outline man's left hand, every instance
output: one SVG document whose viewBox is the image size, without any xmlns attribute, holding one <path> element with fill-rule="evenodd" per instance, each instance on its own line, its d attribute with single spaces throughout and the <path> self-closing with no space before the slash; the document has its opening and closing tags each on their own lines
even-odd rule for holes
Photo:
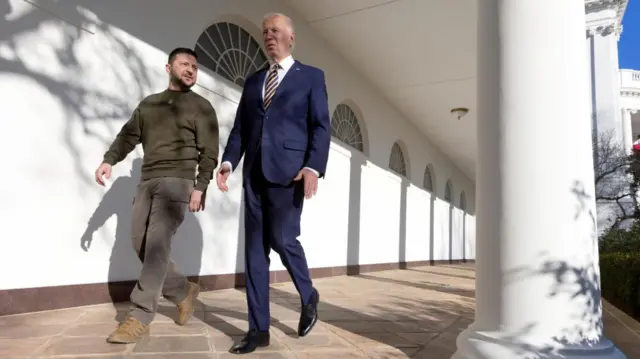
<svg viewBox="0 0 640 359">
<path fill-rule="evenodd" d="M 189 211 L 192 212 L 198 212 L 205 209 L 205 205 L 206 197 L 202 191 L 197 190 L 193 190 L 190 197 L 189 206 Z"/>
<path fill-rule="evenodd" d="M 315 195 L 317 191 L 318 181 L 318 176 L 310 170 L 304 167 L 303 169 L 299 171 L 297 176 L 293 179 L 296 181 L 304 180 L 304 189 L 305 199 L 309 199 Z"/>
</svg>

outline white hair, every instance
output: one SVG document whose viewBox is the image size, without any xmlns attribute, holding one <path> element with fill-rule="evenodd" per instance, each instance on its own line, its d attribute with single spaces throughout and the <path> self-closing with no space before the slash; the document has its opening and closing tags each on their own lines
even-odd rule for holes
<svg viewBox="0 0 640 359">
<path fill-rule="evenodd" d="M 271 13 L 267 13 L 263 18 L 263 25 L 266 20 L 267 20 L 274 17 L 280 17 L 284 19 L 288 29 L 289 30 L 291 34 L 295 34 L 295 30 L 293 22 L 291 18 L 286 15 L 285 15 L 281 13 L 273 12 Z M 291 44 L 291 49 L 292 51 L 295 45 L 295 41 Z"/>
<path fill-rule="evenodd" d="M 281 13 L 274 12 L 266 14 L 263 18 L 263 22 L 273 17 L 282 17 L 285 21 L 287 25 L 287 26 L 292 33 L 295 33 L 294 26 L 293 22 L 291 18 Z"/>
</svg>

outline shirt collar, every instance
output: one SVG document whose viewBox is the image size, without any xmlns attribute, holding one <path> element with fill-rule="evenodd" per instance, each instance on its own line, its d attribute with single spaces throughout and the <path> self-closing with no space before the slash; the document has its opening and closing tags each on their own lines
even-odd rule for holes
<svg viewBox="0 0 640 359">
<path fill-rule="evenodd" d="M 289 70 L 293 65 L 295 61 L 291 55 L 288 56 L 280 61 L 279 64 L 280 66 L 285 72 Z M 274 62 L 271 60 L 269 60 L 270 68 L 273 66 Z"/>
</svg>

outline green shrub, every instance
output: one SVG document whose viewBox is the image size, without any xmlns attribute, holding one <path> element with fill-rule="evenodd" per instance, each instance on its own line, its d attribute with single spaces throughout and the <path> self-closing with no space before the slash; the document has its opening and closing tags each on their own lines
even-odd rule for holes
<svg viewBox="0 0 640 359">
<path fill-rule="evenodd" d="M 640 318 L 640 252 L 613 252 L 600 254 L 600 265 L 602 292 L 602 296 L 612 304 L 629 315 L 637 319 Z"/>
<path fill-rule="evenodd" d="M 625 253 L 629 252 L 640 253 L 640 221 L 636 220 L 635 222 L 629 230 L 621 229 L 614 226 L 605 232 L 599 239 L 599 248 L 600 254 L 611 253 Z"/>
</svg>

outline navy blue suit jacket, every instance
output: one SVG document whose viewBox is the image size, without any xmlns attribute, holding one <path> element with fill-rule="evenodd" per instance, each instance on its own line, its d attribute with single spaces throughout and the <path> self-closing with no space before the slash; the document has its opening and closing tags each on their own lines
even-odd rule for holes
<svg viewBox="0 0 640 359">
<path fill-rule="evenodd" d="M 262 95 L 265 77 L 269 68 L 261 69 L 249 77 L 245 83 L 233 126 L 224 151 L 222 162 L 229 161 L 235 170 L 242 156 L 246 154 L 243 174 L 246 181 L 256 153 L 261 153 L 262 172 L 267 181 L 285 186 L 290 184 L 300 170 L 306 166 L 318 172 L 320 177 L 324 177 L 329 154 L 331 135 L 327 93 L 324 72 L 317 68 L 295 61 L 279 85 L 269 108 L 265 111 Z"/>
</svg>

